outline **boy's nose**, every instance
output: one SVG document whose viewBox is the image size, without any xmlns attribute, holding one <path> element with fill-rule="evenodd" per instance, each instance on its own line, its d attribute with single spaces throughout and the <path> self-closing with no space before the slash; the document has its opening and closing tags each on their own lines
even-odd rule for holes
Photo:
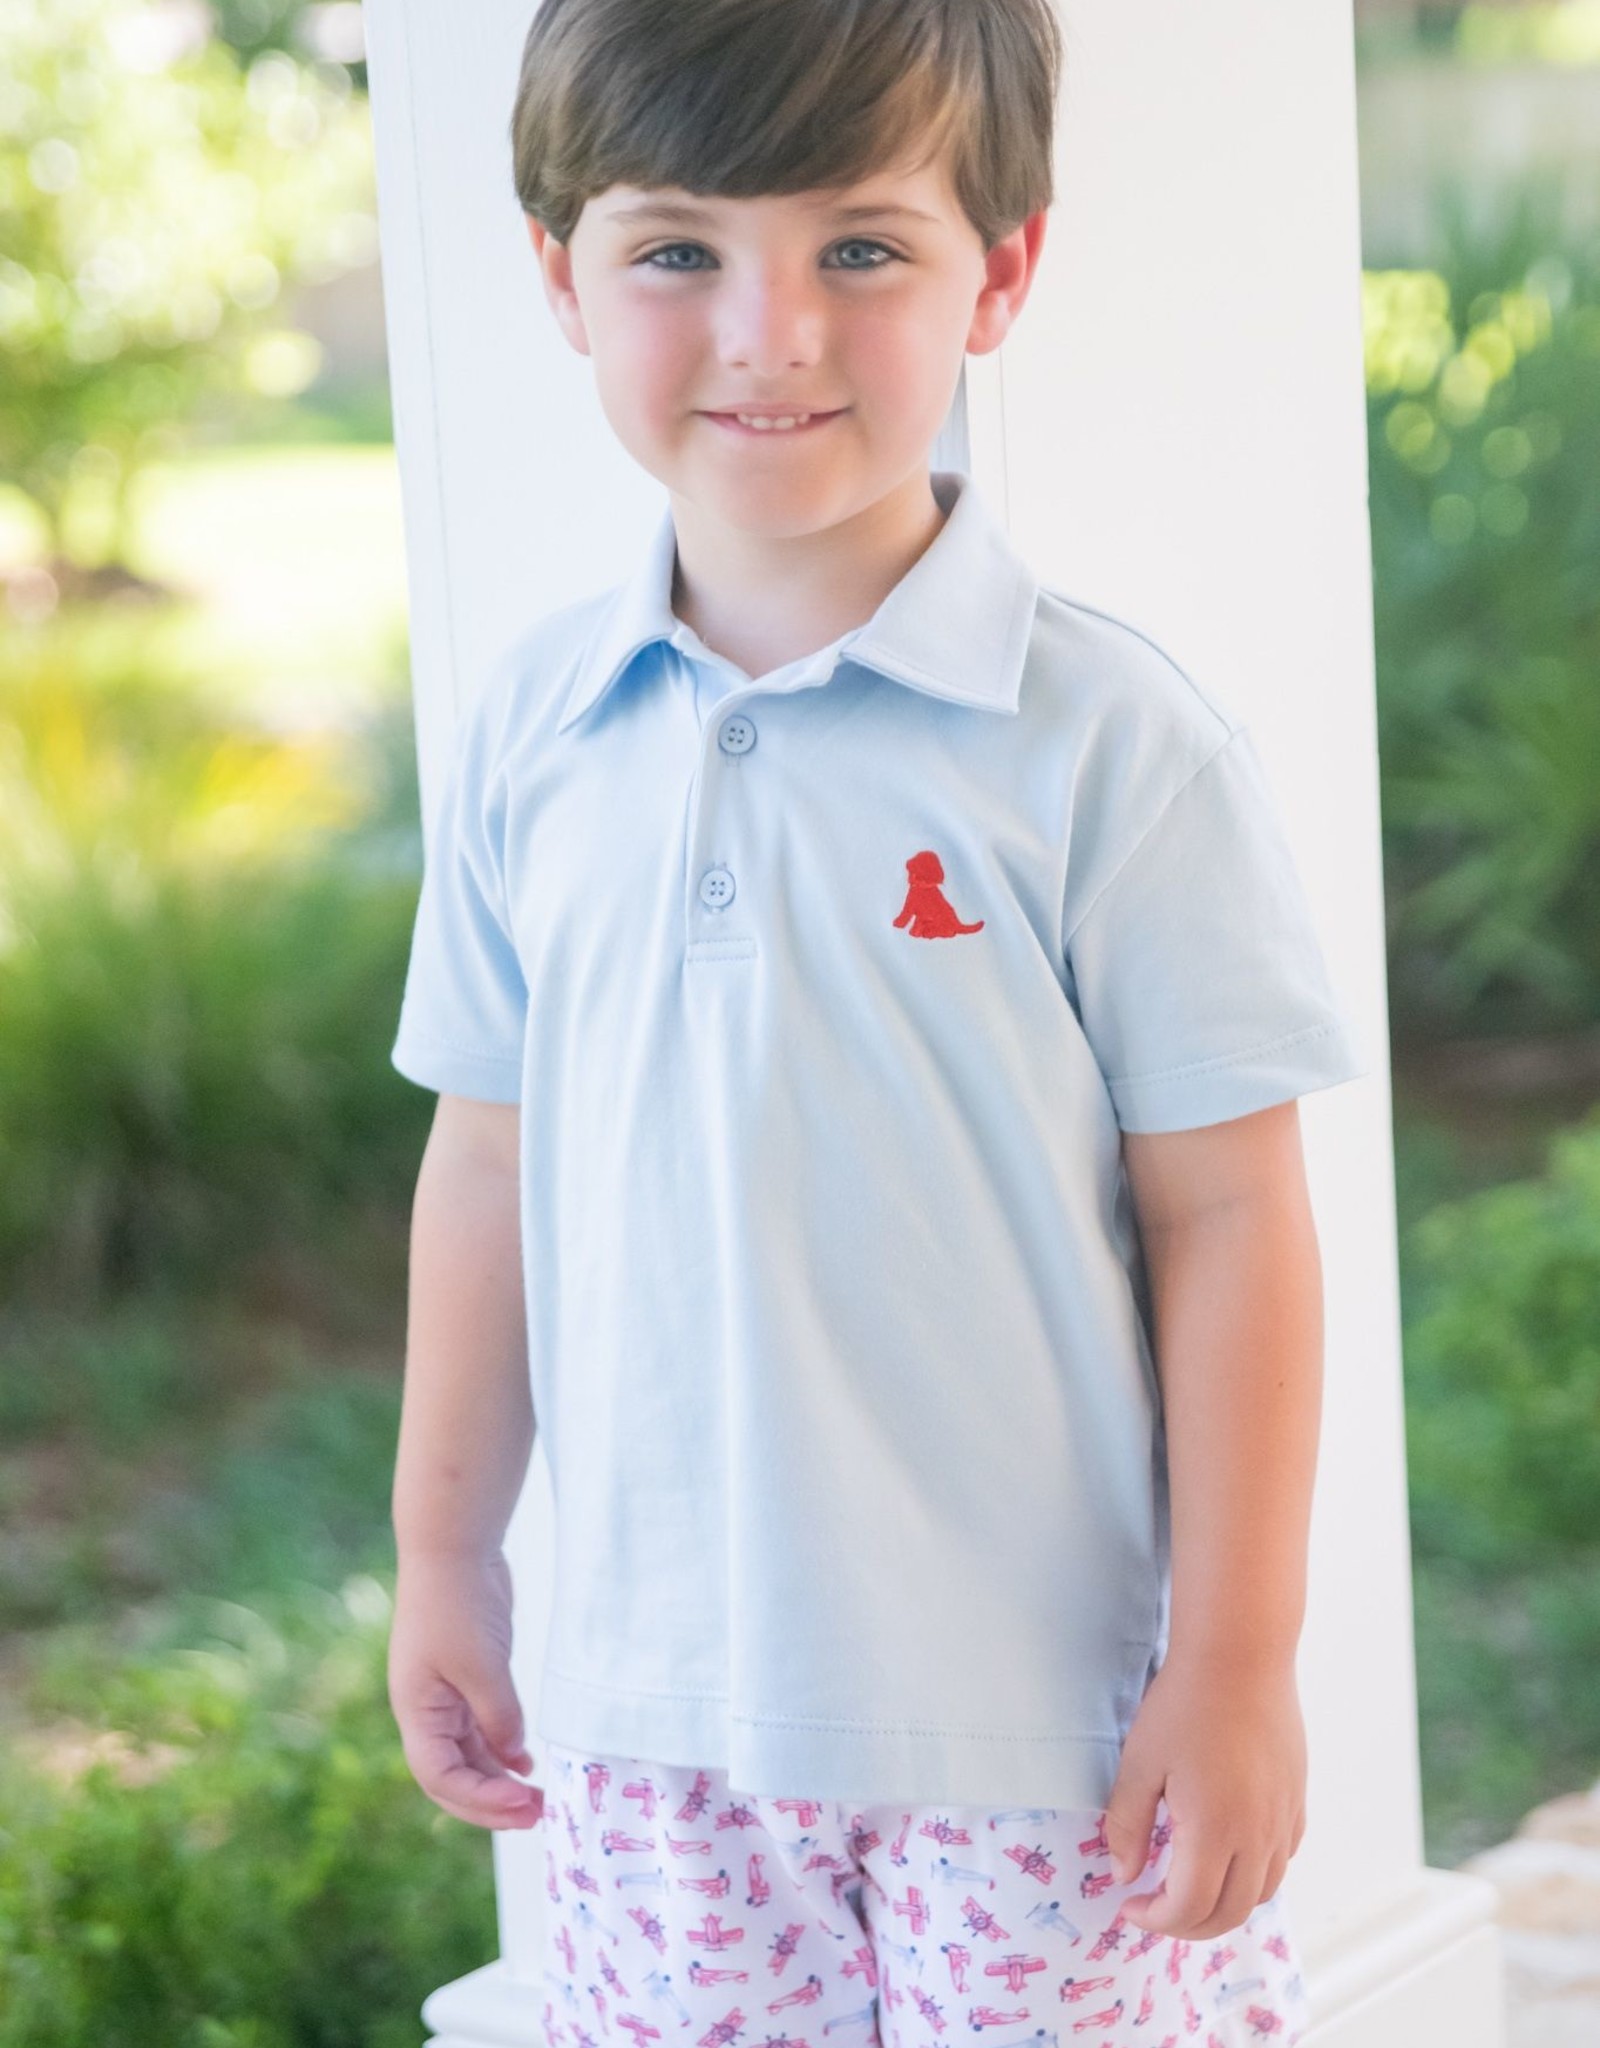
<svg viewBox="0 0 1600 2048">
<path fill-rule="evenodd" d="M 719 341 L 721 358 L 728 366 L 759 372 L 782 372 L 787 366 L 816 360 L 825 335 L 825 315 L 818 303 L 814 287 L 781 281 L 750 285 L 731 295 L 720 322 Z"/>
</svg>

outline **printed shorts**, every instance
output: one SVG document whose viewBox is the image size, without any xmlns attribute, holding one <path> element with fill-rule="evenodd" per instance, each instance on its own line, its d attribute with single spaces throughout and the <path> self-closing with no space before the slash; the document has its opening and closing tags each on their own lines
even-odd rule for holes
<svg viewBox="0 0 1600 2048">
<path fill-rule="evenodd" d="M 681 2041 L 688 2048 L 925 2048 L 987 2035 L 1001 2048 L 1232 2048 L 1258 2043 L 1293 2048 L 1310 2024 L 1302 1975 L 1280 1892 L 1258 1905 L 1238 1929 L 1193 1942 L 1143 1930 L 1120 1913 L 1124 1899 L 1159 1885 L 1171 1860 L 1172 1832 L 1164 1801 L 1158 1807 L 1151 1857 L 1138 1879 L 1113 1881 L 1101 1809 L 914 1807 L 732 1793 L 723 1771 L 583 1753 L 547 1741 L 534 1748 L 546 1808 L 534 1836 L 545 1844 L 544 2024 L 551 2048 L 593 2048 L 600 2040 L 640 2048 Z"/>
</svg>

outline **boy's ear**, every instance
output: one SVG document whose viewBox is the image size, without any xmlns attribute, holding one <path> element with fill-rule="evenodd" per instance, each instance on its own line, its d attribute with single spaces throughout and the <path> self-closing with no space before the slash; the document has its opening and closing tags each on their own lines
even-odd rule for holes
<svg viewBox="0 0 1600 2048">
<path fill-rule="evenodd" d="M 545 225 L 528 213 L 524 219 L 539 267 L 546 298 L 562 330 L 575 349 L 586 355 L 591 353 L 573 280 L 570 245 L 558 242 Z"/>
<path fill-rule="evenodd" d="M 965 352 L 984 355 L 998 346 L 1018 317 L 1029 292 L 1042 251 L 1048 215 L 1043 208 L 1026 219 L 986 255 L 984 283 L 976 301 Z"/>
</svg>

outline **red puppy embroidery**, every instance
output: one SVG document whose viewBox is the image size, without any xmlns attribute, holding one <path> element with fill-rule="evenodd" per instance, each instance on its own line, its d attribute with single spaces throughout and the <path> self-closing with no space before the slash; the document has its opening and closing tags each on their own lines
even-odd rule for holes
<svg viewBox="0 0 1600 2048">
<path fill-rule="evenodd" d="M 940 886 L 944 879 L 944 870 L 937 854 L 924 850 L 907 859 L 908 888 L 903 908 L 893 922 L 896 929 L 910 926 L 910 935 L 919 938 L 939 938 L 982 930 L 984 919 L 973 923 L 962 923 L 946 899 Z"/>
</svg>

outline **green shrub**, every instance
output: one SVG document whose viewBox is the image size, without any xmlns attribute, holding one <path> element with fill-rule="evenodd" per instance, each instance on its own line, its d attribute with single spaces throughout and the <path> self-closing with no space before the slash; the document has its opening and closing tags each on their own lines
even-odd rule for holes
<svg viewBox="0 0 1600 2048">
<path fill-rule="evenodd" d="M 1600 240 L 1574 245 L 1560 228 L 1555 197 L 1536 180 L 1514 195 L 1498 228 L 1469 224 L 1461 197 L 1442 194 L 1441 255 L 1431 270 L 1370 270 L 1364 275 L 1370 491 L 1391 1021 L 1397 1052 L 1430 1044 L 1442 1033 L 1489 1035 L 1582 1028 L 1600 1014 L 1600 554 Z"/>
<path fill-rule="evenodd" d="M 376 1369 L 365 1369 L 239 1311 L 224 1319 L 218 1304 L 140 1302 L 91 1320 L 16 1318 L 4 1330 L 6 1365 L 0 1391 L 0 1635 L 20 1650 L 26 1632 L 98 1620 L 111 1627 L 128 1604 L 193 1588 L 236 1597 L 304 1582 L 333 1586 L 351 1572 L 385 1568 L 393 1559 L 390 1499 L 401 1395 L 400 1336 L 392 1334 Z"/>
<path fill-rule="evenodd" d="M 355 1577 L 337 1597 L 307 1588 L 266 1612 L 227 1602 L 191 1602 L 138 1651 L 115 1658 L 91 1636 L 65 1633 L 38 1679 L 30 1716 L 39 1732 L 0 1751 L 0 2048 L 83 2048 L 87 2042 L 159 2043 L 172 2048 L 414 2048 L 423 2034 L 418 2008 L 433 1988 L 491 1960 L 498 1949 L 488 1835 L 435 1809 L 410 1779 L 385 1693 L 390 1589 L 376 1578 Z"/>
<path fill-rule="evenodd" d="M 413 791 L 396 777 L 411 755 L 409 730 L 290 736 L 244 730 L 224 706 L 175 686 L 131 627 L 111 664 L 95 667 L 66 633 L 15 638 L 0 673 L 0 1285 L 84 1305 L 170 1278 L 221 1285 L 270 1244 L 326 1240 L 352 1201 L 403 1203 L 425 1131 L 428 1102 L 388 1066 L 421 867 L 416 828 L 396 830 Z"/>
<path fill-rule="evenodd" d="M 1428 1859 L 1444 1868 L 1512 1834 L 1531 1806 L 1593 1778 L 1600 1741 L 1600 1414 L 1600 1116 L 1552 1138 L 1546 1172 L 1438 1202 L 1405 1231 L 1405 1395 L 1421 1758 Z"/>
<path fill-rule="evenodd" d="M 1419 1558 L 1439 1557 L 1486 1575 L 1557 1564 L 1583 1552 L 1600 1564 L 1600 1130 L 1600 1115 L 1554 1135 L 1545 1175 L 1487 1188 L 1432 1209 L 1411 1232 L 1405 1349 L 1408 1451 L 1414 1540 Z"/>
<path fill-rule="evenodd" d="M 1531 1807 L 1593 1781 L 1600 1748 L 1600 1711 L 1594 1676 L 1600 1665 L 1600 1576 L 1592 1547 L 1526 1572 L 1489 1574 L 1431 1553 L 1417 1559 L 1413 1583 L 1426 1861 L 1443 1868 L 1514 1834 Z"/>
</svg>

